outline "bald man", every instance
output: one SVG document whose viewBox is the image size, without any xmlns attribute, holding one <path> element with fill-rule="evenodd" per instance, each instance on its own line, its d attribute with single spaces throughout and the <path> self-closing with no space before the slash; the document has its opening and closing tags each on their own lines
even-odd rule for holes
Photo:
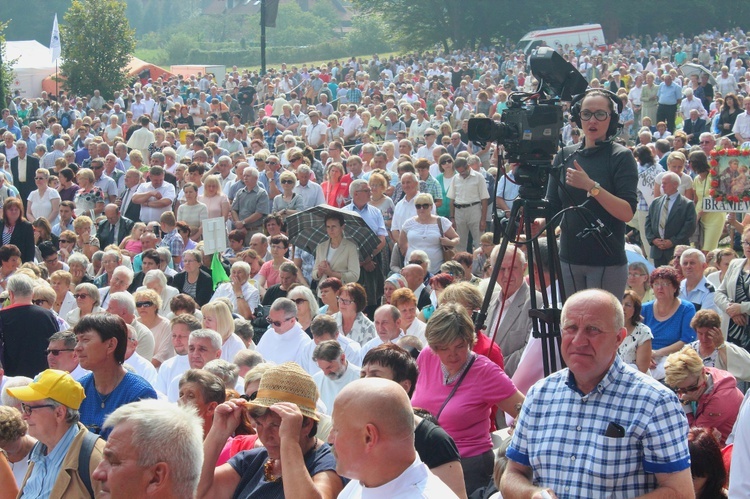
<svg viewBox="0 0 750 499">
<path fill-rule="evenodd" d="M 351 383 L 344 388 L 335 400 L 333 412 L 333 426 L 329 437 L 337 462 L 337 473 L 352 480 L 339 495 L 339 499 L 351 499 L 360 498 L 364 495 L 394 499 L 409 499 L 417 497 L 458 498 L 453 491 L 431 472 L 419 458 L 414 447 L 414 416 L 408 396 L 403 388 L 395 382 L 380 378 L 364 378 Z"/>
</svg>

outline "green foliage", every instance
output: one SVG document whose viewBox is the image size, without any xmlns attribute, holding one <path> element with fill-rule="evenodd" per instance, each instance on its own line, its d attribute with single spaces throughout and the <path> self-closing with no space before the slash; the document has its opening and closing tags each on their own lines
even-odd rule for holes
<svg viewBox="0 0 750 499">
<path fill-rule="evenodd" d="M 355 16 L 352 21 L 352 30 L 346 34 L 346 40 L 352 55 L 368 54 L 387 51 L 391 50 L 394 46 L 392 35 L 386 31 L 386 26 L 381 16 L 377 15 L 371 15 L 367 16 Z"/>
<path fill-rule="evenodd" d="M 135 48 L 134 32 L 130 27 L 125 16 L 125 4 L 118 0 L 73 0 L 71 7 L 65 14 L 63 22 L 60 26 L 62 55 L 63 62 L 60 69 L 66 79 L 65 87 L 78 94 L 92 94 L 95 89 L 99 89 L 105 98 L 111 97 L 114 90 L 121 88 L 125 84 L 127 74 L 126 67 Z"/>
<path fill-rule="evenodd" d="M 2 64 L 0 64 L 0 107 L 5 107 L 5 98 L 10 95 L 10 86 L 13 76 L 12 61 L 8 60 L 6 54 L 5 37 L 4 33 L 9 23 L 0 22 L 0 59 L 2 60 Z"/>
</svg>

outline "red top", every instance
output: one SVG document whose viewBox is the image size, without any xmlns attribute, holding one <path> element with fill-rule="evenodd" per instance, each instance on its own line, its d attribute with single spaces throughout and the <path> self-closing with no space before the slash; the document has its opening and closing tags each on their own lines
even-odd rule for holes
<svg viewBox="0 0 750 499">
<path fill-rule="evenodd" d="M 320 185 L 326 198 L 326 203 L 331 206 L 341 208 L 346 204 L 349 198 L 349 181 L 346 181 L 343 176 L 341 180 L 338 184 L 332 185 L 327 180 Z"/>
<path fill-rule="evenodd" d="M 721 434 L 720 444 L 723 446 L 732 429 L 738 414 L 740 406 L 743 400 L 743 393 L 736 387 L 736 379 L 728 372 L 716 368 L 706 367 L 706 372 L 711 375 L 713 382 L 713 389 L 699 398 L 696 412 L 687 414 L 688 421 L 691 426 L 710 428 L 716 428 Z"/>
</svg>

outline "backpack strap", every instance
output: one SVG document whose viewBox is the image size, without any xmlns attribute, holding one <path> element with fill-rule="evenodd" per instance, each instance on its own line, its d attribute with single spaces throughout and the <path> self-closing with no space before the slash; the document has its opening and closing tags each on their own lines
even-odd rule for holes
<svg viewBox="0 0 750 499">
<path fill-rule="evenodd" d="M 91 498 L 95 496 L 91 483 L 90 468 L 90 459 L 96 444 L 100 437 L 96 434 L 90 431 L 87 431 L 84 436 L 82 444 L 79 452 L 79 456 L 78 460 L 79 464 L 79 475 Z"/>
</svg>

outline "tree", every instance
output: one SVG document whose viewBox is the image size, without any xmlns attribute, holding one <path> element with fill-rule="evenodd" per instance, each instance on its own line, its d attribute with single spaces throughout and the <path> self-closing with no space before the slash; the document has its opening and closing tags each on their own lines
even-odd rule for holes
<svg viewBox="0 0 750 499">
<path fill-rule="evenodd" d="M 135 48 L 135 37 L 125 15 L 125 3 L 118 0 L 73 0 L 71 7 L 64 15 L 64 22 L 60 25 L 63 62 L 60 69 L 66 80 L 64 87 L 78 94 L 91 94 L 97 88 L 105 98 L 111 97 L 114 91 L 123 87 L 127 79 L 126 67 Z"/>
<path fill-rule="evenodd" d="M 12 65 L 14 61 L 8 61 L 5 50 L 5 37 L 4 33 L 9 23 L 0 22 L 0 108 L 4 108 L 6 105 L 6 97 L 10 95 L 10 85 L 13 75 Z"/>
</svg>

